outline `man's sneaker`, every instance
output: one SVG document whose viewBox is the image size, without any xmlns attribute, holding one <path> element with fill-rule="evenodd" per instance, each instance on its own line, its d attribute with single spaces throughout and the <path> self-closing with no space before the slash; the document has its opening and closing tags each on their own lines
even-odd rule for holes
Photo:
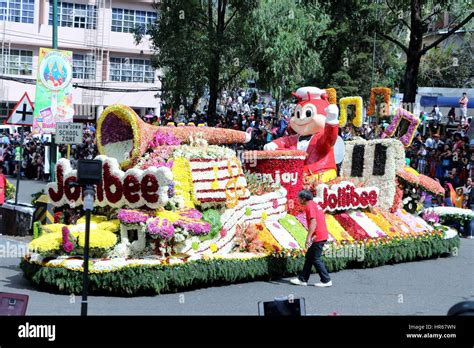
<svg viewBox="0 0 474 348">
<path fill-rule="evenodd" d="M 301 281 L 301 280 L 297 278 L 294 278 L 290 280 L 290 283 L 294 285 L 307 286 L 307 282 Z"/>
<path fill-rule="evenodd" d="M 321 282 L 314 284 L 316 287 L 328 287 L 332 286 L 332 281 L 328 281 L 330 282 L 324 283 Z"/>
</svg>

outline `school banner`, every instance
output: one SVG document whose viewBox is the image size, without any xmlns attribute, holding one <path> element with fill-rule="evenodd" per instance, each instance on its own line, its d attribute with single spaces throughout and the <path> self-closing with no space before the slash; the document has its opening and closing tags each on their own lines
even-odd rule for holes
<svg viewBox="0 0 474 348">
<path fill-rule="evenodd" d="M 61 50 L 45 48 L 40 48 L 39 55 L 34 114 L 33 133 L 38 134 L 54 134 L 56 129 L 56 122 L 72 122 L 74 113 L 73 102 L 72 69 L 72 51 Z"/>
</svg>

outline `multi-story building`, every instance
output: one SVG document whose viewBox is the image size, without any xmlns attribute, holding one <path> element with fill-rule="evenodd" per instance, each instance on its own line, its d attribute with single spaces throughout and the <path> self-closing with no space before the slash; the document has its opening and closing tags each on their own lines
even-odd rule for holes
<svg viewBox="0 0 474 348">
<path fill-rule="evenodd" d="M 105 90 L 98 90 L 86 88 L 74 88 L 75 120 L 95 120 L 104 107 L 116 103 L 124 104 L 133 108 L 140 115 L 160 113 L 160 100 L 156 97 L 160 84 L 157 71 L 152 68 L 150 59 L 152 54 L 150 42 L 146 37 L 139 45 L 135 44 L 132 30 L 137 26 L 144 26 L 157 20 L 157 14 L 153 7 L 153 0 L 59 0 L 58 5 L 58 48 L 73 51 L 73 83 L 88 87 L 98 87 Z M 39 47 L 52 47 L 52 22 L 53 14 L 52 1 L 44 0 L 0 0 L 0 76 L 8 76 L 14 80 L 0 79 L 0 121 L 8 116 L 9 112 L 26 90 L 33 101 L 35 97 L 35 85 L 31 83 L 37 78 Z M 109 88 L 119 89 L 110 92 Z M 132 90 L 142 90 L 136 93 Z"/>
</svg>

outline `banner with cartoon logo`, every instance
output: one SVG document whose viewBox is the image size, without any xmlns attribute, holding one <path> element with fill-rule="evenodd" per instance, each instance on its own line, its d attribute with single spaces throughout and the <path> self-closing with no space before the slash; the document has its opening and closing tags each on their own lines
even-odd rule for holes
<svg viewBox="0 0 474 348">
<path fill-rule="evenodd" d="M 37 134 L 55 134 L 56 122 L 72 122 L 74 113 L 73 102 L 72 69 L 72 51 L 61 50 L 45 48 L 40 48 L 39 55 L 34 114 L 33 132 Z"/>
</svg>

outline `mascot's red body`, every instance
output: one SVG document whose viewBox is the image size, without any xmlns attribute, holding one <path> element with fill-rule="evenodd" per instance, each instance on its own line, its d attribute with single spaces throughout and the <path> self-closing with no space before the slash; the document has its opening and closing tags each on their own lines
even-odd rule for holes
<svg viewBox="0 0 474 348">
<path fill-rule="evenodd" d="M 336 165 L 333 148 L 336 142 L 338 135 L 338 107 L 334 104 L 329 104 L 325 91 L 314 87 L 302 87 L 292 94 L 298 98 L 298 102 L 293 115 L 290 121 L 290 126 L 297 134 L 277 139 L 269 144 L 265 145 L 265 150 L 302 150 L 307 152 L 307 157 L 305 163 L 304 172 L 306 176 L 311 176 L 316 175 L 320 181 L 328 181 L 336 178 Z"/>
</svg>

